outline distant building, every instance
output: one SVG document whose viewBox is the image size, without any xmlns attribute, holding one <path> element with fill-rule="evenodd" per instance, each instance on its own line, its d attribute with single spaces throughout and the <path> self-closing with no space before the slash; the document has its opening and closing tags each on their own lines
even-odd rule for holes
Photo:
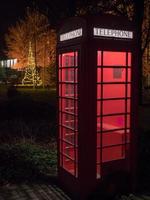
<svg viewBox="0 0 150 200">
<path fill-rule="evenodd" d="M 0 67 L 12 68 L 16 68 L 15 67 L 17 63 L 17 59 L 7 59 L 3 60 L 0 60 Z"/>
</svg>

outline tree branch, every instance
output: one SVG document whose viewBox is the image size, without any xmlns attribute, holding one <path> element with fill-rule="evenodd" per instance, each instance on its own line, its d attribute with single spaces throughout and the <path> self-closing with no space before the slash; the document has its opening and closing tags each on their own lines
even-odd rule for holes
<svg viewBox="0 0 150 200">
<path fill-rule="evenodd" d="M 149 26 L 147 34 L 145 41 L 144 47 L 142 49 L 142 55 L 143 55 L 145 50 L 147 46 L 150 41 L 150 23 Z"/>
</svg>

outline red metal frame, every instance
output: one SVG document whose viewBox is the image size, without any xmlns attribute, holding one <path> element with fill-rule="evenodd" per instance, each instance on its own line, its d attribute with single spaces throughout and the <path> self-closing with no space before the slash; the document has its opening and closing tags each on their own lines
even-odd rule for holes
<svg viewBox="0 0 150 200">
<path fill-rule="evenodd" d="M 98 51 L 97 54 L 97 115 L 97 178 L 100 178 L 102 176 L 101 169 L 104 162 L 109 162 L 115 160 L 124 159 L 128 158 L 126 156 L 127 143 L 128 145 L 130 141 L 130 131 L 131 133 L 130 127 L 131 121 L 130 123 L 131 107 L 130 109 L 131 97 L 130 91 L 131 83 L 131 52 L 103 51 Z"/>
<path fill-rule="evenodd" d="M 70 193 L 73 198 L 82 200 L 86 199 L 93 190 L 97 189 L 105 188 L 100 186 L 108 180 L 116 181 L 112 177 L 117 177 L 118 174 L 125 174 L 130 177 L 126 186 L 132 187 L 135 182 L 136 167 L 137 117 L 138 92 L 137 88 L 138 78 L 136 56 L 136 37 L 133 26 L 128 20 L 115 17 L 103 16 L 97 17 L 75 18 L 69 19 L 62 27 L 58 36 L 65 33 L 82 28 L 82 36 L 64 41 L 58 39 L 57 54 L 59 57 L 58 68 L 59 112 L 58 156 L 59 160 L 58 167 L 58 174 L 60 182 L 64 189 Z M 120 30 L 132 30 L 134 34 L 133 40 L 108 38 L 104 38 L 93 36 L 93 27 L 101 27 Z M 77 62 L 75 55 L 70 62 L 68 57 L 67 66 L 62 63 L 63 59 L 63 55 L 71 56 L 77 54 Z M 70 139 L 65 138 L 68 133 Z M 65 93 L 66 88 L 69 92 Z M 71 165 L 67 164 L 70 160 Z M 122 184 L 125 182 L 122 179 Z M 71 140 L 71 133 L 73 137 Z M 110 188 L 106 186 L 105 189 Z"/>
<path fill-rule="evenodd" d="M 77 109 L 78 103 L 78 93 L 77 89 L 78 79 L 77 80 L 78 72 L 78 59 L 77 61 L 78 56 L 77 51 L 73 52 L 66 52 L 68 53 L 59 54 L 59 108 L 59 129 L 60 161 L 60 166 L 66 170 L 68 172 L 77 177 L 78 175 L 78 160 L 77 158 L 78 144 L 77 140 L 78 130 L 77 122 L 78 118 L 78 107 Z"/>
</svg>

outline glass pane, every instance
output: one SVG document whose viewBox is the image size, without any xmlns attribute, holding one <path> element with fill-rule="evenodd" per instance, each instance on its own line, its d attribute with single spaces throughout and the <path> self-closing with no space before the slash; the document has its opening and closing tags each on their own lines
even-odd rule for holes
<svg viewBox="0 0 150 200">
<path fill-rule="evenodd" d="M 78 96 L 77 89 L 77 85 L 73 84 L 62 84 L 62 96 L 65 97 L 74 98 Z"/>
<path fill-rule="evenodd" d="M 100 165 L 101 164 L 97 165 L 97 170 L 96 168 L 97 174 L 97 179 L 100 178 Z"/>
<path fill-rule="evenodd" d="M 75 143 L 74 138 L 75 138 L 75 134 L 73 130 L 66 128 L 63 127 L 62 130 L 63 136 L 63 140 L 64 140 L 73 145 Z"/>
<path fill-rule="evenodd" d="M 114 160 L 122 159 L 125 158 L 125 146 L 123 145 L 118 145 L 118 146 L 103 148 L 102 153 L 102 162 L 106 162 Z"/>
<path fill-rule="evenodd" d="M 74 52 L 75 54 L 75 65 L 77 68 L 78 64 L 78 52 Z"/>
<path fill-rule="evenodd" d="M 124 68 L 104 68 L 103 71 L 103 82 L 125 82 L 126 78 L 126 69 Z"/>
<path fill-rule="evenodd" d="M 127 145 L 130 141 L 130 126 L 131 122 L 129 113 L 128 116 L 125 112 L 131 113 L 131 99 L 126 99 L 131 97 L 131 84 L 126 82 L 131 82 L 131 66 L 131 52 L 121 52 L 103 51 L 105 52 L 98 51 L 97 56 L 97 65 L 102 67 L 98 67 L 97 70 L 97 86 L 97 150 L 96 148 L 97 154 L 97 163 L 96 177 L 100 179 L 101 155 L 102 152 L 102 162 L 108 162 L 113 160 L 124 159 L 125 157 L 125 150 L 127 149 Z M 101 81 L 101 72 L 103 76 Z M 101 127 L 101 121 L 102 123 L 102 130 Z M 101 105 L 103 106 L 101 109 Z"/>
<path fill-rule="evenodd" d="M 128 68 L 128 82 L 131 82 L 131 70 L 132 69 Z"/>
<path fill-rule="evenodd" d="M 75 66 L 75 56 L 74 52 L 68 52 L 70 53 L 66 53 L 62 54 L 62 67 L 70 67 Z"/>
<path fill-rule="evenodd" d="M 63 67 L 59 70 L 59 97 L 60 95 L 59 102 L 59 111 L 61 111 L 59 117 L 59 124 L 62 123 L 62 125 L 60 129 L 59 130 L 59 138 L 61 138 L 60 143 L 61 148 L 60 151 L 61 151 L 60 156 L 61 162 L 63 162 L 63 166 L 62 167 L 66 169 L 69 172 L 77 177 L 77 168 L 78 166 L 73 162 L 77 162 L 77 158 L 78 150 L 75 146 L 77 147 L 78 143 L 77 131 L 78 127 L 78 122 L 77 117 L 78 111 L 77 100 L 74 98 L 77 98 L 78 93 L 77 89 L 78 89 L 77 85 L 78 77 L 78 68 L 77 70 L 78 62 L 78 53 L 76 52 L 68 52 L 70 53 L 65 53 L 61 55 L 59 55 L 59 67 Z"/>
<path fill-rule="evenodd" d="M 131 97 L 131 84 L 127 84 L 127 97 Z"/>
<path fill-rule="evenodd" d="M 77 83 L 78 81 L 78 69 L 76 69 L 78 68 L 74 69 L 75 73 L 74 82 Z"/>
<path fill-rule="evenodd" d="M 128 66 L 131 67 L 131 53 L 129 51 L 128 56 Z"/>
<path fill-rule="evenodd" d="M 101 129 L 101 118 L 99 117 L 97 117 L 97 131 L 100 131 Z"/>
<path fill-rule="evenodd" d="M 117 130 L 119 131 L 115 131 L 104 133 L 103 134 L 103 138 L 102 143 L 103 141 L 103 147 L 114 145 L 122 144 L 125 143 L 125 130 Z"/>
<path fill-rule="evenodd" d="M 101 98 L 101 84 L 97 84 L 97 97 L 98 99 Z"/>
<path fill-rule="evenodd" d="M 66 112 L 74 114 L 74 105 L 75 107 L 74 102 L 75 104 L 74 100 L 70 99 L 62 99 L 62 111 L 65 112 Z"/>
<path fill-rule="evenodd" d="M 131 122 L 130 121 L 130 115 L 127 115 L 127 128 L 128 128 L 132 127 L 130 125 Z"/>
<path fill-rule="evenodd" d="M 101 66 L 101 51 L 98 51 L 97 54 L 97 65 L 100 66 Z"/>
<path fill-rule="evenodd" d="M 97 83 L 101 83 L 101 68 L 97 68 Z"/>
<path fill-rule="evenodd" d="M 68 82 L 74 82 L 74 77 L 75 73 L 74 75 L 74 70 L 75 69 L 71 68 L 66 69 L 66 68 L 62 70 L 62 81 L 65 82 L 63 81 Z"/>
<path fill-rule="evenodd" d="M 123 84 L 105 84 L 107 85 L 103 85 L 103 98 L 121 98 L 125 97 L 125 85 Z"/>
<path fill-rule="evenodd" d="M 78 115 L 78 100 L 75 100 L 75 115 Z"/>
<path fill-rule="evenodd" d="M 62 124 L 67 127 L 73 129 L 75 128 L 75 123 L 74 122 L 75 120 L 73 115 L 63 113 L 63 115 Z"/>
<path fill-rule="evenodd" d="M 131 104 L 130 106 L 131 100 L 129 98 L 127 101 L 127 112 L 131 112 Z"/>
<path fill-rule="evenodd" d="M 103 66 L 126 66 L 126 52 L 116 52 L 108 51 L 104 51 L 103 54 Z"/>
<path fill-rule="evenodd" d="M 70 159 L 64 156 L 63 157 L 63 168 L 65 169 L 70 173 L 74 175 L 75 175 L 75 165 L 74 161 L 73 161 Z"/>
<path fill-rule="evenodd" d="M 97 101 L 97 115 L 101 115 L 101 101 Z"/>
<path fill-rule="evenodd" d="M 110 114 L 121 113 L 125 113 L 125 100 L 105 100 L 107 101 L 103 101 L 103 115 Z"/>
<path fill-rule="evenodd" d="M 62 96 L 65 97 L 77 97 L 77 85 L 71 84 L 62 84 Z"/>
<path fill-rule="evenodd" d="M 97 147 L 98 149 L 101 145 L 101 134 L 99 132 L 97 135 Z"/>
<path fill-rule="evenodd" d="M 127 129 L 126 138 L 126 143 L 130 143 L 130 131 L 131 133 L 130 129 Z"/>
<path fill-rule="evenodd" d="M 125 128 L 125 116 L 123 115 L 118 115 L 114 116 L 109 116 L 103 117 L 103 129 L 104 131 L 116 129 L 121 129 Z"/>
<path fill-rule="evenodd" d="M 78 91 L 77 93 L 78 89 L 78 85 L 76 83 L 74 86 L 74 97 L 77 98 L 78 96 Z"/>
<path fill-rule="evenodd" d="M 100 153 L 100 150 L 101 149 L 97 148 L 97 164 L 101 163 L 100 162 L 100 155 L 101 157 Z"/>
<path fill-rule="evenodd" d="M 63 154 L 67 156 L 69 158 L 73 160 L 75 159 L 75 151 L 74 146 L 67 143 L 63 142 Z"/>
</svg>

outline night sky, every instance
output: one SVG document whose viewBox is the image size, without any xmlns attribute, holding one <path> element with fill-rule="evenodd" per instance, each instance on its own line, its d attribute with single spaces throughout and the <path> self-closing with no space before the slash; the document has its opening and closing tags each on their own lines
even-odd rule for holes
<svg viewBox="0 0 150 200">
<path fill-rule="evenodd" d="M 24 0 L 5 0 L 0 2 L 0 59 L 2 59 L 3 55 L 4 43 L 4 35 L 7 31 L 9 26 L 14 25 L 16 21 L 17 20 L 24 15 L 24 12 L 25 8 L 29 2 L 28 2 Z"/>
<path fill-rule="evenodd" d="M 3 0 L 1 1 L 0 2 L 0 59 L 4 58 L 4 55 L 3 50 L 5 47 L 4 38 L 4 34 L 7 33 L 8 27 L 14 25 L 15 25 L 16 21 L 17 21 L 25 15 L 25 11 L 27 7 L 32 7 L 32 9 L 35 4 L 41 12 L 42 11 L 44 13 L 48 13 L 50 24 L 56 24 L 60 18 L 61 19 L 64 16 L 68 16 L 73 14 L 68 12 L 72 12 L 73 2 L 75 1 L 71 0 L 25 0 Z"/>
</svg>

